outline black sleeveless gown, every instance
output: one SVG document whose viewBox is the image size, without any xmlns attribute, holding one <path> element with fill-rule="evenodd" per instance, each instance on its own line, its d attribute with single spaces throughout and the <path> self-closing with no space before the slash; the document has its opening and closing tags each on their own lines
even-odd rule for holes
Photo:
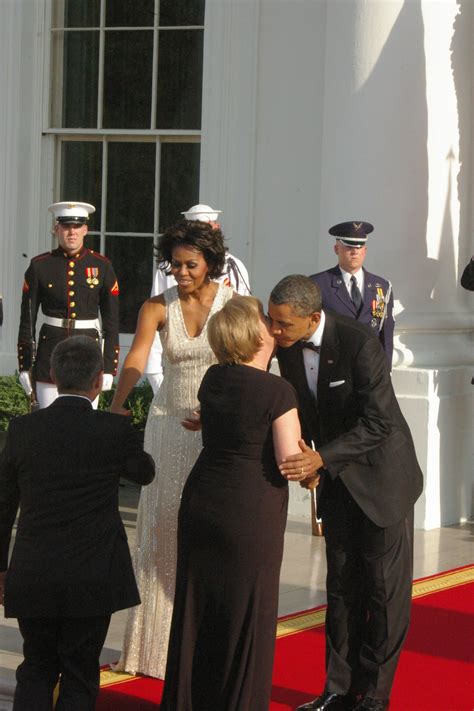
<svg viewBox="0 0 474 711">
<path fill-rule="evenodd" d="M 164 691 L 161 711 L 265 711 L 269 708 L 278 604 L 278 590 L 288 498 L 287 482 L 279 473 L 273 452 L 272 421 L 298 405 L 295 392 L 288 382 L 272 374 L 244 365 L 214 365 L 207 371 L 200 388 L 203 449 L 185 485 L 179 514 L 177 579 Z"/>
</svg>

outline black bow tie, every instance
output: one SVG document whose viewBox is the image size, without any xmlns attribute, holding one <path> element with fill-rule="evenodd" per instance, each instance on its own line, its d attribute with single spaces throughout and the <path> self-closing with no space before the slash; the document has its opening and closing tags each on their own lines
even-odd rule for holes
<svg viewBox="0 0 474 711">
<path fill-rule="evenodd" d="M 302 348 L 306 348 L 318 353 L 320 352 L 320 346 L 316 346 L 314 343 L 307 341 L 302 341 Z"/>
</svg>

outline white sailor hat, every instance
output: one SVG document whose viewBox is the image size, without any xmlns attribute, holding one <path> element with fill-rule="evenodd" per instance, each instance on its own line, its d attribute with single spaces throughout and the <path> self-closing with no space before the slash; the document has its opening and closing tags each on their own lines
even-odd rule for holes
<svg viewBox="0 0 474 711">
<path fill-rule="evenodd" d="M 370 223 L 362 221 L 350 221 L 336 224 L 328 230 L 329 234 L 335 237 L 337 241 L 342 243 L 347 246 L 352 247 L 360 247 L 364 246 L 367 240 L 367 235 L 371 233 L 374 229 L 373 225 Z"/>
<path fill-rule="evenodd" d="M 89 220 L 89 215 L 95 212 L 95 208 L 92 204 L 81 202 L 57 202 L 48 206 L 48 211 L 54 214 L 55 219 L 59 223 L 67 224 L 71 223 L 84 224 Z"/>
<path fill-rule="evenodd" d="M 223 211 L 219 210 L 215 210 L 208 205 L 202 204 L 198 204 L 193 206 L 188 210 L 181 213 L 185 218 L 187 220 L 192 220 L 206 222 L 213 222 L 217 220 L 219 215 Z"/>
</svg>

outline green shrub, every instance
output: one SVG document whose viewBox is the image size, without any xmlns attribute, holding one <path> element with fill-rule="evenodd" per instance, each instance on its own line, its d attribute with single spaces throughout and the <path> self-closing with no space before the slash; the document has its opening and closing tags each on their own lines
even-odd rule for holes
<svg viewBox="0 0 474 711">
<path fill-rule="evenodd" d="M 29 413 L 30 404 L 18 380 L 18 374 L 8 376 L 0 376 L 0 431 L 7 431 L 9 422 L 13 417 Z M 133 426 L 140 431 L 144 430 L 146 422 L 148 411 L 153 395 L 152 389 L 148 383 L 143 383 L 133 389 L 126 403 L 126 407 L 131 410 Z M 105 410 L 109 408 L 113 395 L 113 391 L 108 391 L 100 394 L 99 409 Z"/>
<path fill-rule="evenodd" d="M 0 376 L 0 431 L 6 431 L 8 427 L 8 423 L 13 417 L 25 414 L 29 412 L 29 400 L 26 396 L 18 380 L 17 374 L 9 376 Z"/>
</svg>

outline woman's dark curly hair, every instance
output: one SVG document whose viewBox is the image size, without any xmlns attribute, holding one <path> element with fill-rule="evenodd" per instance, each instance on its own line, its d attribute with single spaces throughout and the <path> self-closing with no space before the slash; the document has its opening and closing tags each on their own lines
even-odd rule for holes
<svg viewBox="0 0 474 711">
<path fill-rule="evenodd" d="M 221 275 L 223 270 L 226 250 L 221 230 L 206 222 L 186 220 L 182 220 L 166 229 L 159 239 L 156 250 L 156 258 L 158 266 L 165 269 L 167 274 L 171 273 L 172 252 L 177 247 L 190 247 L 201 251 L 209 269 L 209 278 L 214 279 Z"/>
</svg>

